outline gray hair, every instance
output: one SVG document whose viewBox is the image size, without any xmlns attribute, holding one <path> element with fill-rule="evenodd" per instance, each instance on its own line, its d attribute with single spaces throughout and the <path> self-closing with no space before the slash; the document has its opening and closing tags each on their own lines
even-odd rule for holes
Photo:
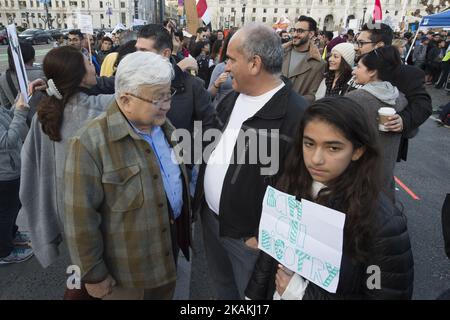
<svg viewBox="0 0 450 320">
<path fill-rule="evenodd" d="M 170 83 L 174 75 L 173 67 L 168 60 L 157 54 L 150 52 L 138 52 L 140 51 L 126 55 L 119 64 L 117 70 L 115 80 L 115 96 L 117 100 L 122 92 L 128 92 L 134 94 L 138 94 L 139 86 L 146 85 L 164 85 Z"/>
<path fill-rule="evenodd" d="M 281 37 L 277 35 L 275 31 L 269 27 L 262 24 L 253 23 L 244 27 L 237 32 L 242 32 L 244 37 L 242 38 L 241 48 L 246 56 L 250 58 L 257 55 L 261 58 L 264 70 L 272 74 L 277 74 L 281 73 L 283 58 L 283 52 L 282 48 Z"/>
</svg>

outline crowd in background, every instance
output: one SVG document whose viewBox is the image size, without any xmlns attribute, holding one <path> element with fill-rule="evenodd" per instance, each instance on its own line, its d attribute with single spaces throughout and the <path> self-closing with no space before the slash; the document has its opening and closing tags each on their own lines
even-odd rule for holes
<svg viewBox="0 0 450 320">
<path fill-rule="evenodd" d="M 293 29 L 276 33 L 271 28 L 256 24 L 237 29 L 212 31 L 203 26 L 190 38 L 169 19 L 163 25 L 149 24 L 136 31 L 122 30 L 112 35 L 86 36 L 78 30 L 69 31 L 67 41 L 60 39 L 46 56 L 37 76 L 33 66 L 34 49 L 21 43 L 27 72 L 32 83 L 33 97 L 27 104 L 8 74 L 14 74 L 14 66 L 1 78 L 0 189 L 1 210 L 0 219 L 0 264 L 23 262 L 35 254 L 42 266 L 47 267 L 56 261 L 61 241 L 66 241 L 73 263 L 81 267 L 83 290 L 66 290 L 65 299 L 169 299 L 173 296 L 179 250 L 189 259 L 192 236 L 192 223 L 201 218 L 209 273 L 217 299 L 327 299 L 358 298 L 411 299 L 413 287 L 413 262 L 405 215 L 395 206 L 394 164 L 407 158 L 408 142 L 432 113 L 431 99 L 424 86 L 424 80 L 442 88 L 448 76 L 448 34 L 428 33 L 412 44 L 412 34 L 396 34 L 384 23 L 376 30 L 364 25 L 359 32 L 348 30 L 335 36 L 329 31 L 319 32 L 314 18 L 301 15 Z M 299 198 L 305 198 L 346 213 L 340 287 L 332 294 L 276 263 L 274 259 L 259 251 L 257 235 L 264 192 L 269 184 Z M 280 172 L 262 175 L 263 162 L 242 166 L 233 162 L 231 154 L 248 151 L 248 146 L 237 143 L 241 130 L 277 130 L 277 134 L 267 133 L 258 139 L 280 139 Z M 223 134 L 209 157 L 194 163 L 172 162 L 176 144 L 169 138 L 175 129 L 183 129 L 195 137 L 197 120 L 203 131 L 214 128 Z M 382 290 L 372 291 L 365 287 L 367 266 L 374 264 L 382 268 Z M 30 234 L 19 231 L 15 223 L 19 210 L 28 220 Z M 380 129 L 378 114 L 383 107 L 394 111 Z M 223 155 L 226 163 L 215 163 Z"/>
</svg>

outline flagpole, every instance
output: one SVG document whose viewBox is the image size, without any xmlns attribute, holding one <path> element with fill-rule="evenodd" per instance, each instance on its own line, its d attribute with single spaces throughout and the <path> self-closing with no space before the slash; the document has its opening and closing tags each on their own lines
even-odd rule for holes
<svg viewBox="0 0 450 320">
<path fill-rule="evenodd" d="M 423 17 L 419 24 L 418 28 L 417 28 L 415 36 L 411 44 L 407 54 L 405 58 L 405 59 L 404 63 L 407 64 L 407 62 L 408 58 L 411 53 L 411 51 L 412 51 L 415 44 L 416 40 L 418 36 L 418 33 L 421 27 L 421 24 L 423 20 Z"/>
<path fill-rule="evenodd" d="M 402 18 L 403 26 L 403 30 L 405 29 L 406 19 L 406 11 L 407 1 L 409 0 L 402 0 L 404 1 L 402 11 Z"/>
</svg>

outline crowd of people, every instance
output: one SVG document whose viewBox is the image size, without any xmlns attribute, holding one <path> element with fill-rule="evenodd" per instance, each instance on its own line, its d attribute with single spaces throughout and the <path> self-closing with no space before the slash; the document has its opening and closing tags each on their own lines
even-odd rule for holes
<svg viewBox="0 0 450 320">
<path fill-rule="evenodd" d="M 411 299 L 413 290 L 413 262 L 405 215 L 396 206 L 393 174 L 396 162 L 407 159 L 408 142 L 432 113 L 431 99 L 424 86 L 425 76 L 437 81 L 437 69 L 416 64 L 422 44 L 414 48 L 413 65 L 404 64 L 404 52 L 396 46 L 392 29 L 383 23 L 376 30 L 365 25 L 356 35 L 351 30 L 335 38 L 330 32 L 318 33 L 316 20 L 302 15 L 291 31 L 278 34 L 271 28 L 258 24 L 251 24 L 235 30 L 211 32 L 203 27 L 190 39 L 171 21 L 143 26 L 138 32 L 124 31 L 114 38 L 102 37 L 97 42 L 75 30 L 69 32 L 67 45 L 61 42 L 45 56 L 42 68 L 36 76 L 32 65 L 34 50 L 21 43 L 33 96 L 28 102 L 8 75 L 1 78 L 0 143 L 0 264 L 23 262 L 35 255 L 42 266 L 47 268 L 57 260 L 62 241 L 68 247 L 72 264 L 80 267 L 81 289 L 66 289 L 65 299 L 171 299 L 175 290 L 179 250 L 189 260 L 191 256 L 193 224 L 200 220 L 210 281 L 216 299 Z M 340 211 L 346 214 L 339 285 L 335 293 L 330 293 L 285 267 L 258 249 L 258 231 L 264 194 L 268 186 Z M 273 145 L 275 139 L 278 147 L 276 156 L 279 163 L 275 170 L 266 170 L 267 158 L 249 163 L 250 151 Z M 367 288 L 367 267 L 376 264 L 381 270 L 381 289 Z M 189 133 L 189 142 L 202 148 L 200 157 L 178 147 L 187 143 L 177 138 L 180 131 Z M 211 129 L 222 133 L 212 147 L 205 146 L 203 133 Z M 382 107 L 394 110 L 380 130 L 378 112 Z M 28 221 L 29 233 L 20 232 L 15 224 L 18 213 Z M 438 57 L 445 57 L 443 45 L 437 41 Z M 255 132 L 259 140 L 244 140 L 249 132 Z M 10 63 L 9 74 L 14 74 L 14 66 Z"/>
</svg>

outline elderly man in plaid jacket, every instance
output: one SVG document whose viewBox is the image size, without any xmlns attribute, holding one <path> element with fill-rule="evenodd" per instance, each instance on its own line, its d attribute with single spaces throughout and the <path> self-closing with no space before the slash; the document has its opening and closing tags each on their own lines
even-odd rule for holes
<svg viewBox="0 0 450 320">
<path fill-rule="evenodd" d="M 176 255 L 179 247 L 188 259 L 191 240 L 191 216 L 186 169 L 173 150 L 174 145 L 170 138 L 174 129 L 166 120 L 166 114 L 170 107 L 171 92 L 170 87 L 173 70 L 169 61 L 156 54 L 148 52 L 136 52 L 124 58 L 118 68 L 116 78 L 116 98 L 105 113 L 90 122 L 71 140 L 65 167 L 65 234 L 73 264 L 80 266 L 82 280 L 91 296 L 104 299 L 171 299 L 175 288 L 176 272 Z"/>
</svg>

